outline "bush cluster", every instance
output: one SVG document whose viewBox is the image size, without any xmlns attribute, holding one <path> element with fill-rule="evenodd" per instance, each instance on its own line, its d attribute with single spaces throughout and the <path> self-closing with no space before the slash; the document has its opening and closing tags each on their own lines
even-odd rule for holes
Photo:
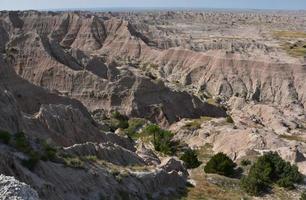
<svg viewBox="0 0 306 200">
<path fill-rule="evenodd" d="M 261 194 L 271 187 L 271 184 L 275 183 L 281 187 L 292 189 L 294 188 L 294 184 L 302 181 L 302 176 L 299 172 L 297 166 L 292 165 L 288 162 L 284 161 L 278 154 L 273 152 L 270 152 L 258 158 L 256 162 L 252 165 L 250 169 L 249 174 L 241 179 L 241 187 L 248 193 L 257 196 Z"/>
<path fill-rule="evenodd" d="M 21 163 L 26 167 L 31 170 L 34 169 L 34 168 L 39 161 L 40 160 L 45 160 L 43 161 L 52 160 L 56 158 L 56 156 L 57 150 L 49 145 L 49 144 L 45 142 L 39 143 L 42 147 L 41 151 L 34 150 L 31 145 L 28 138 L 26 136 L 24 132 L 19 132 L 14 135 L 12 139 L 7 140 L 5 141 L 9 141 L 11 140 L 10 145 L 11 145 L 17 149 L 18 151 L 22 152 L 28 156 L 28 159 L 24 159 Z M 7 138 L 9 137 L 4 137 Z"/>
<path fill-rule="evenodd" d="M 243 166 L 247 166 L 251 164 L 251 161 L 247 159 L 243 159 L 240 164 Z"/>
<path fill-rule="evenodd" d="M 137 132 L 137 130 L 144 126 L 146 122 L 144 119 L 138 118 L 134 118 L 129 120 L 128 121 L 128 128 L 125 129 L 125 130 L 126 136 L 127 134 L 130 138 L 134 139 L 137 139 L 139 135 Z"/>
<path fill-rule="evenodd" d="M 153 124 L 149 124 L 151 125 L 148 125 L 144 128 L 143 133 L 148 135 L 153 136 L 153 142 L 155 150 L 163 153 L 168 155 L 172 155 L 175 154 L 177 145 L 179 145 L 174 141 L 172 141 L 173 135 L 174 134 L 169 131 L 161 129 L 158 125 Z"/>
<path fill-rule="evenodd" d="M 67 156 L 69 157 L 65 157 L 64 160 L 65 165 L 68 167 L 80 169 L 83 169 L 84 167 L 84 163 L 79 157 L 73 156 Z"/>
<path fill-rule="evenodd" d="M 42 154 L 41 159 L 45 161 L 50 160 L 52 161 L 56 159 L 57 153 L 57 149 L 51 146 L 46 142 L 45 141 L 42 143 L 43 151 L 43 156 Z"/>
<path fill-rule="evenodd" d="M 29 144 L 28 140 L 23 132 L 19 132 L 14 135 L 14 144 L 15 148 L 22 152 L 27 153 L 31 151 L 32 149 L 30 143 Z"/>
<path fill-rule="evenodd" d="M 219 153 L 215 155 L 208 161 L 208 162 L 204 168 L 204 171 L 207 173 L 213 173 L 225 176 L 229 176 L 227 177 L 234 175 L 235 171 L 236 164 L 226 155 L 223 153 Z"/>
<path fill-rule="evenodd" d="M 40 156 L 39 153 L 33 150 L 27 138 L 23 132 L 19 132 L 14 135 L 14 137 L 13 146 L 18 150 L 28 155 L 29 158 L 27 159 L 22 160 L 22 164 L 26 167 L 31 170 L 34 169 L 34 168 L 39 161 L 40 160 Z"/>
<path fill-rule="evenodd" d="M 189 149 L 184 152 L 184 154 L 179 158 L 183 161 L 184 161 L 186 168 L 190 169 L 194 168 L 198 168 L 196 167 L 200 166 L 201 162 L 198 160 L 196 152 L 193 150 Z"/>
<path fill-rule="evenodd" d="M 110 128 L 114 131 L 119 128 L 125 129 L 128 128 L 129 124 L 128 123 L 128 117 L 119 113 L 120 112 L 116 111 L 111 114 L 110 125 L 111 127 Z"/>
</svg>

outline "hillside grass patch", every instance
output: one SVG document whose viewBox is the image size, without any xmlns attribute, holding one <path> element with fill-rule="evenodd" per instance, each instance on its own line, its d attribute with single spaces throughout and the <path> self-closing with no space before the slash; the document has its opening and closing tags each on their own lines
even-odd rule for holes
<svg viewBox="0 0 306 200">
<path fill-rule="evenodd" d="M 304 41 L 301 41 L 293 43 L 286 42 L 281 45 L 282 49 L 284 49 L 287 53 L 288 54 L 291 56 L 296 57 L 302 57 L 306 56 L 306 42 Z"/>
<path fill-rule="evenodd" d="M 304 136 L 298 135 L 280 135 L 280 139 L 281 138 L 286 140 L 295 141 L 306 143 L 306 138 L 302 137 Z"/>
<path fill-rule="evenodd" d="M 193 119 L 189 122 L 186 123 L 184 127 L 190 129 L 196 129 L 194 130 L 201 128 L 201 124 L 205 122 L 209 121 L 213 118 L 207 116 L 203 116 L 197 119 Z"/>
<path fill-rule="evenodd" d="M 274 37 L 279 38 L 305 38 L 306 40 L 306 32 L 294 31 L 274 31 L 273 34 Z"/>
</svg>

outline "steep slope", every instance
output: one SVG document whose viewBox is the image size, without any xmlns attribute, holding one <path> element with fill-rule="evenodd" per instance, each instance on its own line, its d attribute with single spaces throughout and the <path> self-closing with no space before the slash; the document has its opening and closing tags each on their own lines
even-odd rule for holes
<svg viewBox="0 0 306 200">
<path fill-rule="evenodd" d="M 132 141 L 125 137 L 121 137 L 113 133 L 100 131 L 100 126 L 93 120 L 85 107 L 79 101 L 58 95 L 58 92 L 51 93 L 49 90 L 38 87 L 17 76 L 13 69 L 6 63 L 1 54 L 0 59 L 0 92 L 1 96 L 0 105 L 0 125 L 1 135 L 5 131 L 10 133 L 11 142 L 7 144 L 0 142 L 0 173 L 11 176 L 30 185 L 35 189 L 41 199 L 99 199 L 103 198 L 110 199 L 118 199 L 122 198 L 137 199 L 158 198 L 166 195 L 176 195 L 185 189 L 186 177 L 176 169 L 163 169 L 163 166 L 146 165 L 144 160 L 134 152 L 136 150 Z M 53 146 L 62 155 L 53 159 L 45 159 L 34 157 L 44 152 L 44 141 Z M 88 142 L 95 142 L 97 152 L 89 151 Z M 21 131 L 25 133 L 24 139 L 17 141 Z M 97 157 L 96 161 L 88 159 L 89 156 Z M 78 162 L 73 159 L 79 160 L 84 164 L 77 167 Z M 31 167 L 24 163 L 35 163 L 35 166 Z M 23 145 L 18 146 L 21 141 Z M 182 163 L 180 168 L 184 169 Z M 76 148 L 80 146 L 86 148 Z M 134 169 L 135 165 L 139 167 Z"/>
<path fill-rule="evenodd" d="M 54 14 L 25 12 L 26 13 L 12 13 L 23 22 L 23 27 L 15 27 L 11 18 L 3 18 L 3 27 L 8 26 L 7 31 L 12 35 L 11 39 L 6 45 L 6 55 L 18 74 L 36 85 L 50 89 L 79 100 L 85 104 L 91 111 L 103 109 L 107 111 L 118 110 L 130 116 L 146 117 L 165 125 L 172 123 L 182 117 L 198 117 L 202 115 L 224 116 L 225 112 L 221 109 L 202 102 L 196 97 L 184 92 L 173 91 L 160 82 L 155 81 L 145 76 L 141 75 L 142 71 L 131 66 L 122 66 L 117 62 L 105 63 L 102 53 L 125 54 L 126 49 L 132 50 L 131 54 L 136 54 L 139 45 L 148 48 L 144 42 L 140 39 L 130 23 L 125 21 L 113 19 L 104 22 L 95 16 L 70 13 L 58 13 Z M 73 42 L 66 41 L 74 35 Z M 49 21 L 54 21 L 52 27 Z M 109 54 L 108 59 L 113 57 Z M 18 35 L 13 33 L 19 31 Z"/>
</svg>

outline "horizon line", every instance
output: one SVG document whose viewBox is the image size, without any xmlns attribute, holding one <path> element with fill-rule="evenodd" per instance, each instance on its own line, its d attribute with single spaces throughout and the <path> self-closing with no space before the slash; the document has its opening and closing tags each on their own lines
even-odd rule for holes
<svg viewBox="0 0 306 200">
<path fill-rule="evenodd" d="M 232 10 L 259 11 L 289 11 L 306 11 L 306 9 L 283 9 L 279 8 L 275 9 L 271 8 L 229 8 L 209 7 L 128 7 L 124 7 L 115 6 L 111 7 L 101 7 L 95 8 L 91 7 L 83 8 L 53 8 L 47 9 L 49 8 L 33 9 L 6 9 L 0 10 L 1 11 L 58 11 L 56 12 L 63 11 L 101 11 L 105 12 L 110 11 L 159 11 L 181 11 L 188 10 L 186 11 L 196 10 L 200 11 L 201 10 Z"/>
</svg>

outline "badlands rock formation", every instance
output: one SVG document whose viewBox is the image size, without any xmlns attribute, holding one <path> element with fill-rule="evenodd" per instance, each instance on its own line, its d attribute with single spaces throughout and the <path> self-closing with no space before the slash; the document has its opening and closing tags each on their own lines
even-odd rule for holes
<svg viewBox="0 0 306 200">
<path fill-rule="evenodd" d="M 74 157 L 75 154 L 80 157 L 93 156 L 104 164 L 99 165 L 94 162 L 85 161 L 81 168 L 67 167 L 62 160 L 53 162 L 40 160 L 33 171 L 29 170 L 22 165 L 22 161 L 30 159 L 29 155 L 9 146 L 1 144 L 0 163 L 1 173 L 15 177 L 19 180 L 27 183 L 37 190 L 40 198 L 45 199 L 99 199 L 103 198 L 110 199 L 119 199 L 126 195 L 131 199 L 147 199 L 151 194 L 153 198 L 158 198 L 163 195 L 173 195 L 184 189 L 185 185 L 186 177 L 179 173 L 176 169 L 165 171 L 162 166 L 154 168 L 146 165 L 144 160 L 134 153 L 135 149 L 131 140 L 117 135 L 113 133 L 107 133 L 99 131 L 99 125 L 94 122 L 82 104 L 76 101 L 50 93 L 44 89 L 38 88 L 28 82 L 21 79 L 2 61 L 1 70 L 3 77 L 1 80 L 1 118 L 1 129 L 13 133 L 24 131 L 29 141 L 33 144 L 33 148 L 39 148 L 37 140 L 46 140 L 57 146 L 67 146 L 78 143 L 83 143 L 85 144 L 75 145 L 62 149 L 62 153 Z M 33 94 L 32 98 L 37 96 L 37 101 L 44 100 L 41 102 L 46 103 L 50 100 L 50 104 L 41 104 L 40 108 L 37 113 L 31 114 L 26 106 L 30 101 L 29 97 L 27 93 Z M 139 166 L 139 169 L 129 169 L 126 165 L 130 166 L 135 165 Z M 21 86 L 18 81 L 22 81 L 22 87 L 24 92 L 17 87 Z M 94 141 L 101 144 L 86 143 L 84 142 Z M 24 102 L 19 102 L 17 98 L 22 98 Z M 69 106 L 60 103 L 69 102 Z M 8 84 L 13 81 L 17 84 Z M 18 97 L 20 93 L 25 95 Z"/>
<path fill-rule="evenodd" d="M 0 195 L 1 199 L 6 200 L 12 199 L 17 200 L 39 200 L 39 198 L 37 192 L 35 191 L 29 186 L 25 184 L 20 182 L 13 177 L 9 177 L 2 175 L 0 175 Z"/>
<path fill-rule="evenodd" d="M 285 159 L 298 165 L 301 172 L 306 173 L 306 128 L 306 87 L 305 78 L 306 34 L 306 16 L 304 12 L 224 11 L 171 11 L 112 13 L 77 11 L 73 12 L 1 11 L 0 19 L 0 130 L 10 132 L 13 141 L 17 133 L 24 132 L 32 151 L 17 148 L 14 142 L 0 145 L 0 172 L 26 183 L 36 190 L 41 199 L 156 199 L 179 196 L 185 189 L 188 173 L 180 161 L 159 154 L 151 148 L 152 144 L 144 144 L 111 131 L 105 120 L 115 110 L 131 118 L 136 117 L 148 120 L 172 131 L 177 141 L 197 149 L 209 143 L 215 152 L 221 151 L 232 157 L 235 161 L 259 155 L 267 151 L 277 151 Z M 56 148 L 60 157 L 39 160 L 34 169 L 29 170 L 22 163 L 33 160 L 33 152 L 43 152 L 45 143 Z"/>
<path fill-rule="evenodd" d="M 143 75 L 141 70 L 125 64 L 119 63 L 114 60 L 109 63 L 105 62 L 104 49 L 111 54 L 127 54 L 121 59 L 125 59 L 128 54 L 134 54 L 139 51 L 141 43 L 134 35 L 130 23 L 117 19 L 112 19 L 105 21 L 93 15 L 85 15 L 77 13 L 40 13 L 34 12 L 16 12 L 2 13 L 2 26 L 5 31 L 2 35 L 12 35 L 5 45 L 7 58 L 20 76 L 36 85 L 56 91 L 61 95 L 68 96 L 80 100 L 91 111 L 102 109 L 109 111 L 116 109 L 130 116 L 146 117 L 154 121 L 162 122 L 166 125 L 184 117 L 198 117 L 202 115 L 222 116 L 226 115 L 223 111 L 211 105 L 201 102 L 197 97 L 184 92 L 174 91 L 165 86 L 163 81 L 153 80 Z M 126 52 L 128 50 L 133 52 Z"/>
</svg>

